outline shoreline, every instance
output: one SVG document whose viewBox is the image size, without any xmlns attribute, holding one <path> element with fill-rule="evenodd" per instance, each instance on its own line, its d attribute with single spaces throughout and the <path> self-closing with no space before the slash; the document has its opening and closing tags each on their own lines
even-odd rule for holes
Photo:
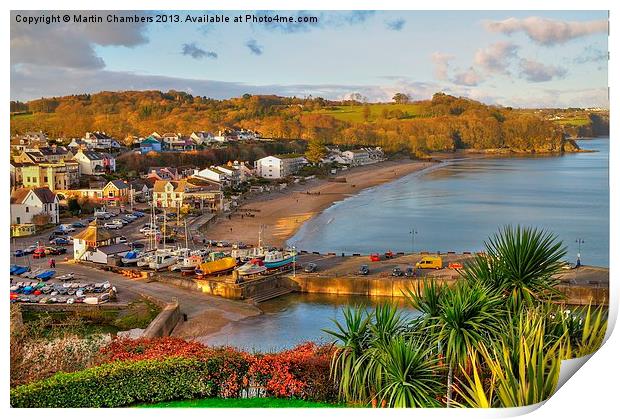
<svg viewBox="0 0 620 419">
<path fill-rule="evenodd" d="M 221 218 L 206 228 L 206 238 L 257 245 L 258 240 L 258 231 L 263 225 L 262 242 L 268 246 L 284 247 L 287 240 L 294 236 L 303 224 L 334 204 L 346 198 L 357 194 L 366 189 L 394 181 L 410 174 L 424 170 L 442 163 L 438 161 L 417 161 L 404 159 L 393 161 L 386 161 L 365 166 L 359 166 L 337 174 L 337 178 L 346 178 L 346 183 L 329 181 L 325 179 L 315 179 L 289 187 L 285 191 L 271 192 L 245 202 L 237 208 L 235 215 L 229 219 Z"/>
</svg>

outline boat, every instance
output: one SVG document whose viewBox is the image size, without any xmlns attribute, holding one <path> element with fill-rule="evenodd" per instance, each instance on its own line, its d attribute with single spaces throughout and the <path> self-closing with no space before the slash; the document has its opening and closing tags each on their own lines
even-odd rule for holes
<svg viewBox="0 0 620 419">
<path fill-rule="evenodd" d="M 259 274 L 266 271 L 267 267 L 264 264 L 263 260 L 259 259 L 252 259 L 243 265 L 235 269 L 240 276 L 245 276 Z"/>
<path fill-rule="evenodd" d="M 139 261 L 141 254 L 140 252 L 133 250 L 128 252 L 127 252 L 124 257 L 121 258 L 121 262 L 125 265 L 128 265 L 135 264 Z"/>
<path fill-rule="evenodd" d="M 28 267 L 16 265 L 12 265 L 14 266 L 11 266 L 11 270 L 10 274 L 12 275 L 16 275 L 18 276 L 23 274 L 27 272 L 29 269 Z"/>
<path fill-rule="evenodd" d="M 100 302 L 99 301 L 98 297 L 86 297 L 85 299 L 84 297 L 83 303 L 92 305 L 96 305 Z"/>
<path fill-rule="evenodd" d="M 74 279 L 74 275 L 75 276 L 73 272 L 71 272 L 57 277 L 56 279 L 60 281 L 63 281 L 70 280 Z"/>
<path fill-rule="evenodd" d="M 57 271 L 51 270 L 47 270 L 35 276 L 35 278 L 45 281 L 48 280 L 53 277 L 56 272 Z"/>
<path fill-rule="evenodd" d="M 295 262 L 296 252 L 292 251 L 273 251 L 265 253 L 264 264 L 267 269 L 279 268 Z"/>
<path fill-rule="evenodd" d="M 36 276 L 37 275 L 44 272 L 44 269 L 40 268 L 33 270 L 23 274 L 22 277 L 27 278 L 35 278 Z"/>
<path fill-rule="evenodd" d="M 153 259 L 148 265 L 150 269 L 158 270 L 167 268 L 171 266 L 177 262 L 177 256 L 173 254 L 173 252 L 167 249 L 159 249 L 154 252 Z"/>
<path fill-rule="evenodd" d="M 202 256 L 198 255 L 190 255 L 181 259 L 175 264 L 171 270 L 178 270 L 184 273 L 194 273 L 196 269 L 203 261 Z"/>
<path fill-rule="evenodd" d="M 235 267 L 237 263 L 235 258 L 228 256 L 221 252 L 214 252 L 210 253 L 206 262 L 202 263 L 197 267 L 195 271 L 197 275 L 202 276 L 225 272 L 231 270 Z"/>
</svg>

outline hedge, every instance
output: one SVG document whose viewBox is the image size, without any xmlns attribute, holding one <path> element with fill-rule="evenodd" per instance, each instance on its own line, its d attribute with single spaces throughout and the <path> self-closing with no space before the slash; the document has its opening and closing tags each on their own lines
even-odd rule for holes
<svg viewBox="0 0 620 419">
<path fill-rule="evenodd" d="M 58 407 L 68 408 L 73 407 L 114 407 L 125 406 L 140 402 L 156 402 L 204 397 L 212 397 L 218 395 L 218 386 L 214 377 L 222 367 L 224 359 L 218 357 L 207 360 L 202 360 L 183 358 L 170 358 L 163 360 L 125 361 L 111 363 L 72 373 L 58 373 L 50 378 L 12 389 L 10 397 L 12 407 L 26 408 L 31 407 L 45 408 Z"/>
</svg>

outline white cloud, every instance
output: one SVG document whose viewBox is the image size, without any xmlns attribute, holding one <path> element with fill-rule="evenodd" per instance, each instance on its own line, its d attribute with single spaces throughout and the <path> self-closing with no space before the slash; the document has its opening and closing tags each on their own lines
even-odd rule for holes
<svg viewBox="0 0 620 419">
<path fill-rule="evenodd" d="M 474 59 L 474 63 L 491 73 L 508 73 L 507 69 L 513 59 L 517 57 L 518 46 L 509 42 L 501 41 L 484 48 L 478 49 L 475 54 Z"/>
<path fill-rule="evenodd" d="M 16 22 L 15 16 L 41 16 L 42 12 L 26 11 L 11 11 L 10 37 L 11 61 L 12 65 L 25 63 L 68 68 L 100 69 L 105 66 L 104 60 L 95 53 L 95 46 L 120 46 L 131 47 L 149 42 L 145 35 L 146 23 L 125 24 L 121 23 L 106 23 L 105 16 L 111 12 L 101 11 L 94 12 L 76 11 L 70 11 L 66 13 L 72 15 L 76 14 L 102 16 L 105 23 L 58 23 L 49 25 L 41 24 L 28 24 Z M 118 16 L 143 16 L 144 12 L 123 12 L 114 12 Z M 66 14 L 58 10 L 59 15 Z"/>
<path fill-rule="evenodd" d="M 452 80 L 452 82 L 458 85 L 471 86 L 476 86 L 482 82 L 483 80 L 482 76 L 471 66 L 469 69 L 463 72 L 456 74 Z"/>
<path fill-rule="evenodd" d="M 441 80 L 448 80 L 449 61 L 455 57 L 451 55 L 439 52 L 435 52 L 431 55 L 431 59 L 434 65 L 434 75 L 436 79 Z"/>
<path fill-rule="evenodd" d="M 543 82 L 552 80 L 554 78 L 562 78 L 566 75 L 567 71 L 565 68 L 551 65 L 546 65 L 540 62 L 528 59 L 522 59 L 520 62 L 521 76 L 532 82 Z"/>
<path fill-rule="evenodd" d="M 561 44 L 573 39 L 597 33 L 605 33 L 608 29 L 608 22 L 605 20 L 583 21 L 563 21 L 532 16 L 523 19 L 511 18 L 499 21 L 488 21 L 484 22 L 485 28 L 492 32 L 498 32 L 510 35 L 517 32 L 523 32 L 532 40 L 542 45 L 548 45 Z"/>
</svg>

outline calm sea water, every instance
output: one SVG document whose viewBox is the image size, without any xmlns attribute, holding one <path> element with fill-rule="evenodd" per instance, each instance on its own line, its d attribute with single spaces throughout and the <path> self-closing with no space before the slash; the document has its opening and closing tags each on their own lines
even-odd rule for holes
<svg viewBox="0 0 620 419">
<path fill-rule="evenodd" d="M 357 296 L 340 296 L 324 294 L 301 294 L 293 293 L 260 304 L 259 307 L 264 311 L 263 315 L 242 320 L 231 324 L 225 327 L 218 333 L 207 338 L 199 339 L 204 343 L 212 345 L 229 345 L 252 351 L 254 350 L 264 352 L 293 347 L 297 344 L 305 341 L 324 342 L 333 341 L 322 329 L 337 330 L 332 319 L 343 320 L 342 309 L 347 306 L 360 305 L 370 310 L 379 303 L 388 301 L 397 304 L 402 315 L 407 318 L 416 317 L 416 312 L 407 305 L 404 298 L 389 298 Z"/>
<path fill-rule="evenodd" d="M 335 204 L 304 225 L 289 242 L 299 249 L 324 252 L 330 251 L 367 253 L 387 250 L 411 252 L 413 247 L 416 251 L 474 251 L 483 249 L 485 239 L 506 224 L 518 224 L 543 228 L 557 235 L 568 249 L 567 259 L 574 262 L 578 251 L 577 238 L 585 240 L 581 247 L 582 263 L 601 266 L 609 266 L 609 197 L 608 174 L 609 138 L 580 141 L 580 147 L 598 152 L 570 154 L 564 156 L 472 159 L 457 161 L 423 172 L 415 173 L 393 182 L 369 189 Z M 412 243 L 412 229 L 417 232 Z"/>
</svg>

